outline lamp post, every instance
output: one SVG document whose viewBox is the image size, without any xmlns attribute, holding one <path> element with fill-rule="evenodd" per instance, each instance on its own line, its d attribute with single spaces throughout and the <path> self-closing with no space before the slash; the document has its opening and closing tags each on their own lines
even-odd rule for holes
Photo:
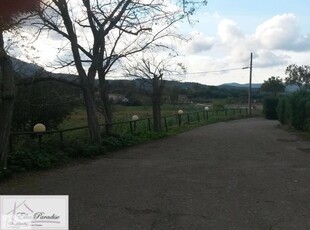
<svg viewBox="0 0 310 230">
<path fill-rule="evenodd" d="M 41 149 L 42 140 L 42 136 L 45 131 L 46 133 L 46 128 L 44 124 L 40 123 L 36 124 L 33 128 L 33 132 L 38 136 L 39 142 L 39 146 Z"/>
<path fill-rule="evenodd" d="M 208 115 L 209 107 L 207 106 L 203 109 L 205 109 L 205 114 L 204 112 L 205 116 L 205 117 L 208 121 Z"/>
<path fill-rule="evenodd" d="M 184 112 L 182 111 L 184 110 L 178 110 L 178 118 L 179 126 L 181 126 L 181 117 Z"/>
<path fill-rule="evenodd" d="M 132 120 L 134 125 L 133 129 L 131 124 L 132 124 L 130 121 L 131 131 L 132 132 L 136 130 L 136 121 L 140 119 L 139 118 L 138 115 L 134 115 L 132 116 Z"/>
<path fill-rule="evenodd" d="M 133 121 L 135 121 L 139 119 L 138 115 L 133 115 L 132 118 Z"/>
</svg>

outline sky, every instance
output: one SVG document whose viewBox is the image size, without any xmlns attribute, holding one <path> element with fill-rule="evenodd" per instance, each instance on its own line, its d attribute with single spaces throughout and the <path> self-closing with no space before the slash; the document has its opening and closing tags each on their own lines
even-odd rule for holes
<svg viewBox="0 0 310 230">
<path fill-rule="evenodd" d="M 305 65 L 310 65 L 310 0 L 261 0 L 257 1 L 241 0 L 209 0 L 207 5 L 199 9 L 191 19 L 192 23 L 184 22 L 176 26 L 178 32 L 192 39 L 176 48 L 179 54 L 179 59 L 187 69 L 187 74 L 180 76 L 175 79 L 185 82 L 197 82 L 209 85 L 219 85 L 225 83 L 249 83 L 249 69 L 241 69 L 250 65 L 250 56 L 253 52 L 253 70 L 252 83 L 262 83 L 273 75 L 285 79 L 285 68 L 290 64 Z M 45 63 L 57 56 L 57 48 L 63 41 L 49 33 L 49 37 L 42 37 L 33 44 L 36 48 L 36 54 L 40 63 Z M 33 54 L 23 52 L 15 56 L 22 58 Z"/>
<path fill-rule="evenodd" d="M 258 1 L 234 0 L 209 0 L 207 6 L 199 10 L 195 17 L 199 21 L 190 26 L 184 26 L 181 33 L 192 34 L 193 38 L 183 49 L 185 65 L 189 74 L 182 80 L 187 81 L 197 82 L 210 85 L 217 85 L 230 82 L 245 83 L 249 83 L 249 69 L 242 70 L 242 67 L 248 67 L 250 64 L 250 54 L 253 53 L 253 83 L 260 83 L 272 76 L 278 76 L 284 79 L 286 67 L 291 64 L 304 65 L 310 65 L 310 18 L 309 14 L 310 4 L 310 0 L 297 1 L 289 0 L 262 0 Z M 235 69 L 241 68 L 239 70 L 213 72 L 218 70 Z M 205 72 L 201 74 L 190 74 L 190 73 Z"/>
</svg>

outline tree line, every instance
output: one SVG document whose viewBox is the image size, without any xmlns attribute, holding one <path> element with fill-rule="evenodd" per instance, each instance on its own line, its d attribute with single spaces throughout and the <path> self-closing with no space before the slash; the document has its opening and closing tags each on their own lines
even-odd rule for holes
<svg viewBox="0 0 310 230">
<path fill-rule="evenodd" d="M 286 86 L 294 85 L 298 87 L 299 90 L 306 90 L 310 89 L 310 66 L 304 65 L 299 66 L 295 64 L 292 64 L 287 67 L 285 71 L 286 76 L 284 80 L 279 77 L 275 77 L 273 76 L 271 77 L 262 84 L 261 89 L 262 92 L 270 93 L 275 96 L 285 91 Z"/>
</svg>

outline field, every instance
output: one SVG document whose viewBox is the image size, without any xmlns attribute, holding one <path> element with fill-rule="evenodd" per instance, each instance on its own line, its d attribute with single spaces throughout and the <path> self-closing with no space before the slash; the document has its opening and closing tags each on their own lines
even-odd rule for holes
<svg viewBox="0 0 310 230">
<path fill-rule="evenodd" d="M 114 119 L 113 123 L 114 122 L 118 122 L 127 121 L 131 120 L 133 115 L 138 115 L 139 119 L 143 119 L 152 117 L 152 106 L 129 106 L 115 105 L 112 107 Z M 85 126 L 87 125 L 87 119 L 86 112 L 84 108 L 77 108 L 71 115 L 67 117 L 63 123 L 59 125 L 58 129 L 68 129 L 76 127 Z M 162 116 L 176 115 L 179 109 L 183 109 L 184 113 L 201 111 L 203 111 L 205 106 L 201 104 L 197 105 L 191 104 L 184 105 L 162 105 Z M 104 124 L 104 119 L 102 114 L 98 113 L 100 124 Z"/>
<path fill-rule="evenodd" d="M 240 118 L 248 115 L 245 105 L 235 105 L 228 109 L 216 109 L 211 107 L 210 111 L 206 112 L 205 109 L 205 104 L 185 104 L 183 105 L 162 105 L 162 115 L 161 126 L 163 131 L 160 135 L 153 132 L 152 107 L 150 106 L 129 106 L 113 105 L 113 134 L 120 136 L 129 136 L 133 135 L 141 139 L 141 141 L 152 139 L 154 137 L 171 135 L 203 125 L 221 121 Z M 57 130 L 49 130 L 47 126 L 47 132 L 43 134 L 40 138 L 44 145 L 52 145 L 60 141 L 63 144 L 77 141 L 85 143 L 89 141 L 89 135 L 87 127 L 87 118 L 85 108 L 79 107 L 72 113 L 59 125 Z M 32 146 L 34 142 L 38 142 L 37 138 L 29 134 L 23 135 L 12 135 L 11 142 L 11 147 L 15 149 L 23 148 L 29 145 Z M 105 136 L 104 118 L 102 114 L 98 113 L 99 121 L 101 125 L 102 135 Z M 135 121 L 131 120 L 133 115 L 137 115 L 139 119 Z M 260 114 L 261 110 L 255 110 L 253 114 Z M 178 115 L 178 110 L 183 110 L 183 115 Z"/>
</svg>

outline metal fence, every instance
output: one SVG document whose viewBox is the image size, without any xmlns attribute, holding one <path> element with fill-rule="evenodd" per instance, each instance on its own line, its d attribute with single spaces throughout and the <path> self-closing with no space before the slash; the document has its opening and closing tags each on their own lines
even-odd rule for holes
<svg viewBox="0 0 310 230">
<path fill-rule="evenodd" d="M 10 149 L 12 150 L 18 146 L 22 146 L 31 142 L 37 141 L 41 145 L 44 138 L 44 143 L 49 142 L 58 141 L 63 144 L 64 140 L 79 138 L 84 139 L 89 138 L 88 130 L 88 126 L 83 126 L 69 129 L 49 131 L 44 132 L 40 133 L 28 132 L 12 132 L 10 135 Z M 171 129 L 191 124 L 196 122 L 207 121 L 216 118 L 227 117 L 231 117 L 239 115 L 248 115 L 248 108 L 229 108 L 231 109 L 202 111 L 164 116 L 161 119 L 162 131 L 168 131 Z M 153 118 L 143 118 L 141 119 L 117 122 L 110 124 L 101 124 L 102 129 L 104 130 L 106 125 L 113 125 L 113 132 L 121 135 L 139 133 L 137 132 L 153 131 Z"/>
</svg>

